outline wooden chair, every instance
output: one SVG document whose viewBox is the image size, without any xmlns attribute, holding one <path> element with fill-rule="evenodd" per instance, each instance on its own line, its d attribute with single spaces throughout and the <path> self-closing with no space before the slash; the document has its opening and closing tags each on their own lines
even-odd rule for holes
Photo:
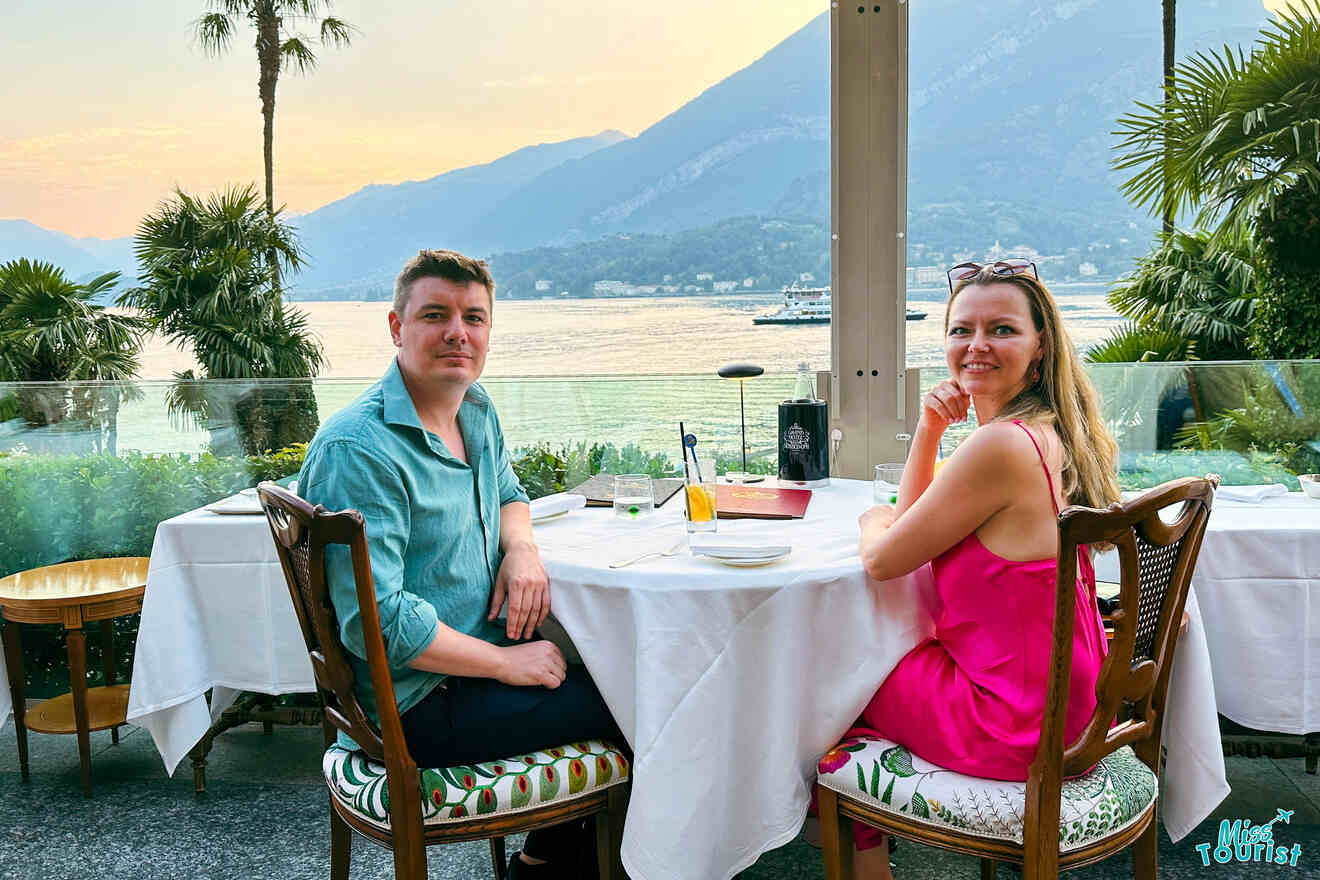
<svg viewBox="0 0 1320 880">
<path fill-rule="evenodd" d="M 822 760 L 818 799 L 827 880 L 853 878 L 853 822 L 861 822 L 902 838 L 981 857 L 982 878 L 994 878 L 998 860 L 1022 865 L 1024 879 L 1057 878 L 1059 871 L 1096 862 L 1133 845 L 1136 877 L 1152 880 L 1157 876 L 1156 791 L 1160 766 L 1162 722 L 1173 652 L 1194 567 L 1213 500 L 1212 480 L 1188 478 L 1172 481 L 1103 511 L 1071 505 L 1060 514 L 1056 601 L 1050 674 L 1039 748 L 1025 784 L 971 778 L 924 763 L 892 741 L 845 741 Z M 1073 637 L 1077 546 L 1108 541 L 1116 546 L 1121 567 L 1120 609 L 1113 615 L 1115 634 L 1096 683 L 1097 708 L 1075 742 L 1064 742 Z M 1181 502 L 1177 520 L 1167 524 L 1158 512 Z"/>
<path fill-rule="evenodd" d="M 596 814 L 597 855 L 602 880 L 624 877 L 617 853 L 627 801 L 629 768 L 626 757 L 607 743 L 577 743 L 528 755 L 463 767 L 419 770 L 406 745 L 389 672 L 377 609 L 362 514 L 355 510 L 332 512 L 309 503 L 267 481 L 258 490 L 306 643 L 324 708 L 326 750 L 323 766 L 330 789 L 331 878 L 347 879 L 352 830 L 392 850 L 398 880 L 423 880 L 427 874 L 425 847 L 433 844 L 489 838 L 495 877 L 505 880 L 504 836 Z M 371 721 L 354 693 L 354 679 L 328 592 L 324 566 L 326 547 L 334 544 L 349 545 L 371 678 L 379 708 L 379 726 Z M 345 732 L 363 751 L 351 753 L 335 744 L 335 731 Z"/>
</svg>

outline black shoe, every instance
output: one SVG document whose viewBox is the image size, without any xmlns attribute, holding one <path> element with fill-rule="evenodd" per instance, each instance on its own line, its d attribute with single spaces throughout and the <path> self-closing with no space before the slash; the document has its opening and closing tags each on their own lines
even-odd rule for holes
<svg viewBox="0 0 1320 880">
<path fill-rule="evenodd" d="M 562 875 L 557 871 L 554 864 L 547 862 L 539 864 L 530 864 L 525 862 L 520 858 L 521 850 L 514 852 L 509 860 L 507 876 L 509 880 L 561 880 Z"/>
</svg>

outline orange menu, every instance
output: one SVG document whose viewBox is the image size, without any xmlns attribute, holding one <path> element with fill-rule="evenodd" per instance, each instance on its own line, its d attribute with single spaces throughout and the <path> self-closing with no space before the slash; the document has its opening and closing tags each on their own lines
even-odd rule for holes
<svg viewBox="0 0 1320 880">
<path fill-rule="evenodd" d="M 729 519 L 742 518 L 785 519 L 802 518 L 812 494 L 810 489 L 775 488 L 720 484 L 717 488 L 717 510 L 719 518 Z"/>
</svg>

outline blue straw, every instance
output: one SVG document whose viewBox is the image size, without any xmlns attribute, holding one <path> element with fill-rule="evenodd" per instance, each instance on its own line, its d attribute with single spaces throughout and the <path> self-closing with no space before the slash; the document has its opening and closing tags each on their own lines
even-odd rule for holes
<svg viewBox="0 0 1320 880">
<path fill-rule="evenodd" d="M 695 450 L 696 440 L 695 434 L 686 434 L 683 439 L 684 445 L 692 449 L 692 460 L 697 472 L 697 478 L 699 482 L 704 482 L 701 472 L 698 457 Z"/>
</svg>

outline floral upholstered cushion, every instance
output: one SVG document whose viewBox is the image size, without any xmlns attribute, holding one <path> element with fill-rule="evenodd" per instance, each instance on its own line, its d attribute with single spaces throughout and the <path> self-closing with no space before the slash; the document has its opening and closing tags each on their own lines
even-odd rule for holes
<svg viewBox="0 0 1320 880">
<path fill-rule="evenodd" d="M 551 803 L 569 801 L 629 780 L 628 758 L 606 742 L 591 740 L 496 761 L 442 768 L 419 769 L 424 825 L 437 825 L 458 822 L 470 817 L 519 812 Z M 371 823 L 388 830 L 390 823 L 386 768 L 362 752 L 333 745 L 323 755 L 323 772 L 331 791 L 337 799 Z"/>
<path fill-rule="evenodd" d="M 1026 783 L 977 778 L 947 770 L 918 758 L 907 749 L 889 740 L 864 738 L 843 741 L 819 761 L 817 783 L 873 808 L 973 835 L 1022 844 Z M 1065 853 L 1116 833 L 1139 820 L 1156 799 L 1157 783 L 1154 773 L 1126 746 L 1103 758 L 1087 775 L 1064 781 L 1061 794 L 1060 849 Z"/>
</svg>

